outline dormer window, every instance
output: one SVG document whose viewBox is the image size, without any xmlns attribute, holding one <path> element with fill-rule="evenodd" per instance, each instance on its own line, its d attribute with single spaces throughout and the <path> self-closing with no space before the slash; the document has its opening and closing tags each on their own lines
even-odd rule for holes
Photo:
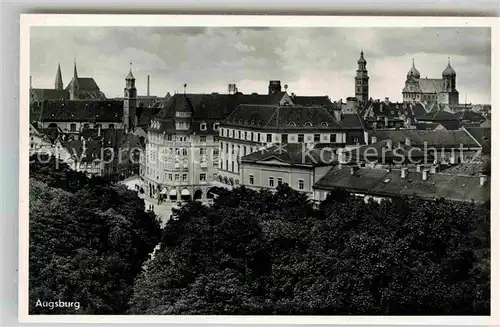
<svg viewBox="0 0 500 327">
<path fill-rule="evenodd" d="M 207 130 L 207 124 L 204 122 L 200 124 L 200 130 L 204 131 Z"/>
<path fill-rule="evenodd" d="M 323 127 L 328 127 L 328 123 L 326 122 L 322 122 L 321 125 Z"/>
<path fill-rule="evenodd" d="M 297 125 L 293 122 L 289 122 L 288 126 L 296 127 L 295 126 Z"/>
<path fill-rule="evenodd" d="M 310 122 L 305 122 L 304 126 L 308 127 L 312 127 L 312 123 Z"/>
<path fill-rule="evenodd" d="M 217 121 L 215 124 L 214 122 L 213 128 L 216 132 L 219 128 L 219 124 Z"/>
<path fill-rule="evenodd" d="M 248 125 L 248 121 L 246 119 L 244 122 L 245 125 Z"/>
<path fill-rule="evenodd" d="M 243 121 L 241 119 L 237 122 L 240 124 L 242 124 Z"/>
<path fill-rule="evenodd" d="M 251 120 L 251 125 L 255 125 L 255 120 Z"/>
</svg>

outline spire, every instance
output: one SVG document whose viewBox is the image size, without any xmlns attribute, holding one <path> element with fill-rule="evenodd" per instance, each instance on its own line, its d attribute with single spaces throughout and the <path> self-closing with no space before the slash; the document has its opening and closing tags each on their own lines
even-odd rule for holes
<svg viewBox="0 0 500 327">
<path fill-rule="evenodd" d="M 63 88 L 62 73 L 61 75 L 60 63 L 58 63 L 58 65 L 55 82 L 55 89 L 58 90 L 62 90 Z"/>
<path fill-rule="evenodd" d="M 364 53 L 362 49 L 361 50 L 360 57 L 358 61 L 358 65 L 359 64 L 363 63 L 366 64 L 366 60 L 364 58 Z"/>
<path fill-rule="evenodd" d="M 126 77 L 127 80 L 135 79 L 135 78 L 132 73 L 131 69 L 132 65 L 131 61 L 129 64 L 130 66 L 128 75 Z"/>
<path fill-rule="evenodd" d="M 450 59 L 450 57 L 448 57 L 448 62 L 447 66 L 443 72 L 442 75 L 444 77 L 454 77 L 456 76 L 456 72 L 454 70 L 451 66 Z"/>
<path fill-rule="evenodd" d="M 76 58 L 74 58 L 74 73 L 73 77 L 76 79 L 78 79 L 77 69 L 76 64 Z"/>
<path fill-rule="evenodd" d="M 414 58 L 412 58 L 412 67 L 408 73 L 407 74 L 407 78 L 410 77 L 414 77 L 418 79 L 420 78 L 420 72 L 416 69 L 415 65 Z"/>
</svg>

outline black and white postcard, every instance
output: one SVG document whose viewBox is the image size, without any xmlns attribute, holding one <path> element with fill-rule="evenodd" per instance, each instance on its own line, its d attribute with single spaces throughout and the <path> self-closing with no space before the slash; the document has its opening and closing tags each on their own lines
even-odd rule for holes
<svg viewBox="0 0 500 327">
<path fill-rule="evenodd" d="M 498 324 L 498 245 L 495 209 L 494 137 L 499 85 L 498 18 L 223 16 L 66 15 L 23 15 L 21 25 L 20 317 L 27 322 L 172 322 L 324 324 L 430 324 L 477 325 Z"/>
</svg>

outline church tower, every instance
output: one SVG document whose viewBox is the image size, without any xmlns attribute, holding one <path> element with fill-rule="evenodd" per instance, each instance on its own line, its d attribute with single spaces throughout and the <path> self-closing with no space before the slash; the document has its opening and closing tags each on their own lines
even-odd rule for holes
<svg viewBox="0 0 500 327">
<path fill-rule="evenodd" d="M 442 73 L 442 77 L 444 82 L 443 96 L 442 94 L 443 101 L 441 102 L 451 105 L 458 105 L 459 99 L 459 93 L 456 89 L 456 74 L 455 70 L 451 66 L 449 57 L 448 60 L 448 65 Z"/>
<path fill-rule="evenodd" d="M 55 81 L 54 88 L 56 90 L 63 90 L 64 87 L 63 86 L 62 76 L 59 62 L 58 65 Z"/>
<path fill-rule="evenodd" d="M 71 82 L 71 86 L 69 91 L 70 93 L 70 100 L 78 100 L 79 98 L 79 84 L 77 71 L 76 64 L 76 60 L 75 58 L 74 65 L 74 73 L 73 78 Z"/>
<path fill-rule="evenodd" d="M 135 85 L 135 78 L 132 73 L 131 68 L 130 68 L 129 72 L 125 79 L 126 81 L 126 86 L 124 89 L 124 94 L 123 117 L 123 129 L 126 131 L 133 131 L 138 124 L 137 119 L 136 111 L 137 97 L 137 91 Z"/>
<path fill-rule="evenodd" d="M 364 54 L 362 50 L 360 57 L 358 61 L 358 68 L 356 72 L 355 83 L 355 96 L 359 102 L 368 101 L 369 97 L 369 80 L 368 73 L 366 69 L 366 61 L 364 58 Z"/>
</svg>

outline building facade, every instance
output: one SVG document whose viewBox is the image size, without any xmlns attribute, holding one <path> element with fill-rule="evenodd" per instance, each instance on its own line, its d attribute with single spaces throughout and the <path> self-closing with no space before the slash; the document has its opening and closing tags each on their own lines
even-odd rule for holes
<svg viewBox="0 0 500 327">
<path fill-rule="evenodd" d="M 408 71 L 406 79 L 405 86 L 402 91 L 403 99 L 404 102 L 415 102 L 432 103 L 447 104 L 451 106 L 457 106 L 459 103 L 459 93 L 456 88 L 456 72 L 451 66 L 449 59 L 448 64 L 442 73 L 442 78 L 438 79 L 432 78 L 422 78 L 419 71 L 416 68 L 413 60 L 412 68 Z"/>
</svg>

